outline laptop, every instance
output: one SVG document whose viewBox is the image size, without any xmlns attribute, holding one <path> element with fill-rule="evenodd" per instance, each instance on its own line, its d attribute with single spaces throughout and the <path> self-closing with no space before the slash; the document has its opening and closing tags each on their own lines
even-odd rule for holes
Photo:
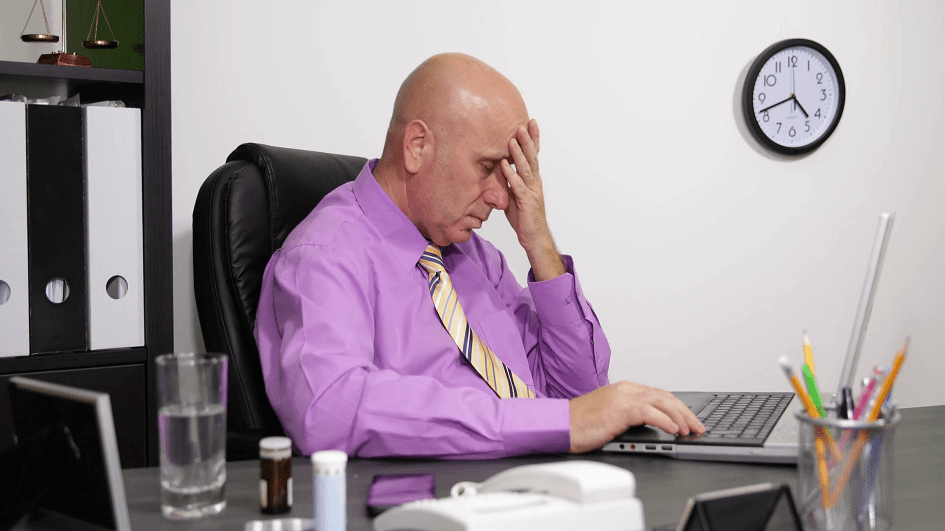
<svg viewBox="0 0 945 531">
<path fill-rule="evenodd" d="M 685 403 L 706 427 L 707 433 L 703 435 L 675 436 L 645 425 L 632 427 L 604 446 L 604 451 L 657 454 L 680 459 L 764 463 L 797 464 L 799 422 L 794 414 L 804 409 L 800 399 L 791 392 L 751 393 L 673 392 L 675 396 Z M 845 358 L 837 393 L 822 393 L 824 404 L 831 404 L 844 386 L 852 387 L 866 329 L 895 214 L 889 212 L 881 214 L 852 333 Z"/>
</svg>

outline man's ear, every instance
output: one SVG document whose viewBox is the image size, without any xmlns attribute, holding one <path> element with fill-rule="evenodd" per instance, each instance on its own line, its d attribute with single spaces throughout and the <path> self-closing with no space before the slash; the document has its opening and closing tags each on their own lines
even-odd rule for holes
<svg viewBox="0 0 945 531">
<path fill-rule="evenodd" d="M 403 139 L 403 156 L 405 168 L 409 174 L 416 174 L 426 160 L 433 152 L 432 147 L 433 137 L 432 132 L 422 120 L 414 120 L 405 127 Z"/>
</svg>

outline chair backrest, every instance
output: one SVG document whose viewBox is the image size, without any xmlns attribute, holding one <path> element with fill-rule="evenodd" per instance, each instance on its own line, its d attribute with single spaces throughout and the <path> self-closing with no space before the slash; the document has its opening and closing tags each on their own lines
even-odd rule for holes
<svg viewBox="0 0 945 531">
<path fill-rule="evenodd" d="M 263 273 L 270 258 L 297 224 L 303 220 L 327 193 L 346 182 L 354 180 L 366 162 L 364 158 L 244 143 L 230 154 L 226 163 L 208 177 L 199 190 L 193 213 L 193 249 L 194 289 L 201 330 L 207 351 L 228 353 L 230 357 L 228 379 L 228 459 L 258 457 L 257 443 L 260 436 L 284 433 L 266 395 L 258 352 L 253 333 Z M 239 450 L 241 438 L 244 452 Z"/>
</svg>

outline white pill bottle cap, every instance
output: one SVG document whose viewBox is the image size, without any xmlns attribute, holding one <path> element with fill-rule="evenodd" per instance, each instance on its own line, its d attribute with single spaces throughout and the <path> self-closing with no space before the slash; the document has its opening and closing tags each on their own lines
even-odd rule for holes
<svg viewBox="0 0 945 531">
<path fill-rule="evenodd" d="M 345 452 L 337 450 L 326 450 L 313 453 L 311 456 L 311 461 L 313 469 L 313 473 L 317 475 L 330 475 L 341 474 L 345 472 L 346 464 L 348 457 Z"/>
</svg>

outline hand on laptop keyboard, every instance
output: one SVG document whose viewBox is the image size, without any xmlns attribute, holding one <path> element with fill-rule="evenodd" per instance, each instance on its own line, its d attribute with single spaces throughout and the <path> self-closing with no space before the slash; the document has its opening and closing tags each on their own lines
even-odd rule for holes
<svg viewBox="0 0 945 531">
<path fill-rule="evenodd" d="M 635 383 L 623 381 L 599 388 L 591 392 L 571 400 L 569 405 L 570 417 L 571 452 L 578 453 L 589 451 L 600 447 L 631 426 L 645 424 L 659 428 L 668 433 L 684 435 L 706 433 L 702 424 L 684 403 L 667 391 Z"/>
</svg>

